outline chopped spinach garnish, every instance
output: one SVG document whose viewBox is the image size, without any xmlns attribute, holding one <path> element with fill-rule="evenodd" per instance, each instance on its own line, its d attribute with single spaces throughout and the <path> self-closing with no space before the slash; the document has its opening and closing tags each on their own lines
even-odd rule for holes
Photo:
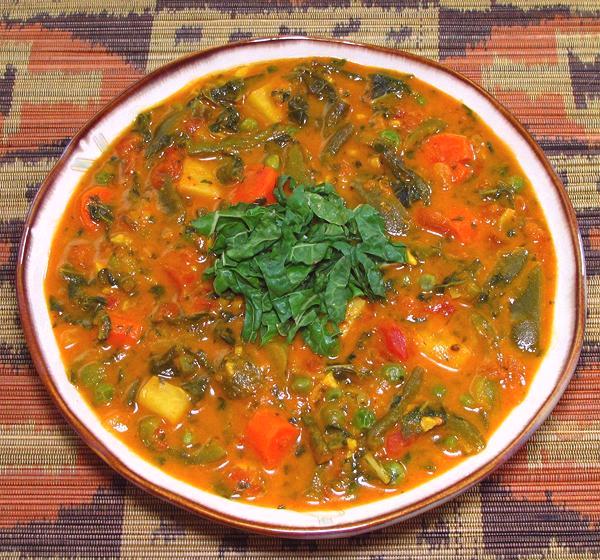
<svg viewBox="0 0 600 560">
<path fill-rule="evenodd" d="M 275 191 L 277 203 L 266 206 L 242 204 L 209 213 L 191 223 L 201 235 L 213 236 L 212 250 L 217 258 L 205 274 L 212 279 L 216 294 L 234 292 L 245 296 L 246 306 L 242 340 L 267 342 L 279 333 L 291 340 L 299 331 L 313 351 L 322 355 L 332 355 L 336 352 L 339 333 L 338 325 L 344 320 L 348 303 L 353 297 L 362 296 L 372 299 L 385 297 L 385 286 L 380 267 L 381 263 L 406 262 L 406 247 L 389 239 L 385 233 L 383 220 L 373 207 L 364 204 L 351 211 L 330 183 L 315 186 L 297 185 L 293 179 L 282 176 Z M 291 191 L 288 196 L 283 189 L 288 183 Z"/>
</svg>

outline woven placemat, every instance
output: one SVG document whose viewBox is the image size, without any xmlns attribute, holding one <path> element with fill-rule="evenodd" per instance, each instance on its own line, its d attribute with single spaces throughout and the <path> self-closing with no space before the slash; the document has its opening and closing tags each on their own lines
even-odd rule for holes
<svg viewBox="0 0 600 560">
<path fill-rule="evenodd" d="M 464 0 L 406 0 L 401 6 L 389 0 L 295 2 L 244 0 L 194 2 L 190 0 L 5 0 L 0 3 L 0 339 L 0 556 L 10 558 L 31 557 L 256 558 L 435 559 L 600 558 L 600 5 L 597 0 L 575 3 L 568 0 L 481 0 L 470 5 Z M 14 287 L 16 253 L 26 211 L 38 187 L 77 128 L 120 91 L 146 73 L 183 54 L 219 44 L 259 36 L 288 34 L 345 38 L 403 49 L 440 60 L 484 86 L 517 115 L 537 139 L 564 181 L 577 211 L 587 259 L 589 300 L 587 334 L 578 370 L 558 407 L 528 444 L 498 472 L 459 498 L 431 512 L 388 529 L 352 539 L 318 542 L 295 542 L 243 534 L 188 514 L 145 494 L 115 474 L 82 443 L 57 412 L 34 371 L 20 330 Z"/>
</svg>

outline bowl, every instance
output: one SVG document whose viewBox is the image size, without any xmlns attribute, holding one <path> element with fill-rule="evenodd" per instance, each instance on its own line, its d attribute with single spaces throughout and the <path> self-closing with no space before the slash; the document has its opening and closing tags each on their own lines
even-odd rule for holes
<svg viewBox="0 0 600 560">
<path fill-rule="evenodd" d="M 157 70 L 135 84 L 105 107 L 77 133 L 39 190 L 28 215 L 19 253 L 17 276 L 18 301 L 25 335 L 37 371 L 60 410 L 89 446 L 116 471 L 151 493 L 191 511 L 245 530 L 297 538 L 317 538 L 356 534 L 388 525 L 425 511 L 450 499 L 479 481 L 512 455 L 547 417 L 565 389 L 575 368 L 583 339 L 585 300 L 582 249 L 574 212 L 565 190 L 539 147 L 515 118 L 488 93 L 461 75 L 433 61 L 399 51 L 342 41 L 288 37 L 260 39 L 219 47 L 187 56 Z M 360 64 L 409 73 L 458 99 L 475 111 L 514 152 L 519 163 L 533 185 L 551 230 L 556 252 L 557 272 L 555 318 L 547 352 L 523 402 L 516 407 L 491 437 L 486 448 L 439 476 L 405 492 L 362 505 L 333 510 L 303 511 L 281 510 L 232 501 L 192 486 L 167 474 L 138 456 L 104 428 L 67 376 L 53 332 L 44 291 L 44 283 L 51 243 L 62 214 L 85 169 L 133 120 L 138 113 L 170 96 L 200 76 L 244 64 L 261 61 L 314 56 L 344 58 Z"/>
</svg>

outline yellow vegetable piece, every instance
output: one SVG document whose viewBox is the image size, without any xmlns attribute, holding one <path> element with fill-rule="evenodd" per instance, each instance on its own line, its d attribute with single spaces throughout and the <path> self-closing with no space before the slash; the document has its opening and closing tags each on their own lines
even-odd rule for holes
<svg viewBox="0 0 600 560">
<path fill-rule="evenodd" d="M 346 445 L 350 451 L 355 451 L 357 448 L 357 442 L 355 439 L 349 438 L 346 441 Z"/>
<path fill-rule="evenodd" d="M 464 368 L 468 361 L 472 356 L 471 350 L 458 338 L 448 334 L 438 333 L 423 333 L 417 340 L 418 347 L 422 355 L 438 366 L 451 371 L 458 371 Z"/>
<path fill-rule="evenodd" d="M 111 243 L 122 246 L 126 246 L 131 245 L 132 241 L 130 237 L 123 233 L 119 233 L 112 235 L 110 238 Z"/>
<path fill-rule="evenodd" d="M 183 163 L 182 175 L 177 187 L 180 193 L 191 196 L 201 196 L 209 198 L 220 198 L 222 194 L 221 189 L 211 170 L 207 168 L 206 163 L 193 158 L 186 158 Z"/>
<path fill-rule="evenodd" d="M 281 122 L 284 117 L 283 109 L 275 103 L 271 94 L 271 88 L 267 86 L 262 87 L 253 91 L 247 96 L 246 103 L 250 105 L 264 120 L 270 124 Z"/>
<path fill-rule="evenodd" d="M 421 419 L 420 424 L 423 431 L 426 432 L 442 424 L 443 420 L 439 417 L 435 417 L 423 416 Z"/>
<path fill-rule="evenodd" d="M 410 250 L 411 249 L 407 249 L 406 253 L 407 257 L 407 263 L 412 266 L 416 266 L 418 263 L 417 259 L 416 258 Z"/>
<path fill-rule="evenodd" d="M 153 376 L 140 388 L 137 399 L 138 403 L 154 413 L 164 418 L 174 424 L 181 420 L 188 410 L 190 406 L 190 397 L 182 388 L 161 379 L 157 376 Z"/>
<path fill-rule="evenodd" d="M 361 298 L 354 298 L 348 303 L 345 319 L 340 328 L 342 335 L 346 334 L 350 329 L 355 320 L 359 318 L 366 306 L 366 301 Z"/>
<path fill-rule="evenodd" d="M 339 386 L 338 383 L 335 378 L 331 372 L 328 372 L 324 377 L 322 381 L 322 384 L 328 387 L 332 388 L 336 388 Z"/>
</svg>

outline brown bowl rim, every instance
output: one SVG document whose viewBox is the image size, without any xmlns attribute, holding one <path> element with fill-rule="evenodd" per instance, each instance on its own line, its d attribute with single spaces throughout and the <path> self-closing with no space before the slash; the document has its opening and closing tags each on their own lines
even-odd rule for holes
<svg viewBox="0 0 600 560">
<path fill-rule="evenodd" d="M 300 36 L 263 37 L 215 47 L 189 54 L 160 67 L 133 84 L 107 104 L 75 134 L 37 192 L 26 219 L 18 253 L 16 284 L 18 304 L 26 342 L 30 350 L 34 365 L 45 386 L 61 412 L 88 446 L 113 469 L 139 487 L 160 498 L 194 513 L 200 514 L 212 520 L 244 530 L 273 536 L 304 539 L 329 538 L 355 535 L 387 526 L 426 511 L 447 501 L 465 491 L 495 470 L 518 450 L 548 416 L 566 388 L 575 370 L 582 346 L 585 320 L 585 269 L 582 244 L 574 209 L 562 183 L 539 146 L 519 121 L 488 92 L 468 78 L 436 61 L 400 50 L 351 41 Z M 394 511 L 367 519 L 335 526 L 293 527 L 245 520 L 239 517 L 222 513 L 170 491 L 139 475 L 130 469 L 105 446 L 96 439 L 82 421 L 72 412 L 59 393 L 51 378 L 33 327 L 33 322 L 29 312 L 25 272 L 27 265 L 31 230 L 42 202 L 54 184 L 55 178 L 84 135 L 88 133 L 102 117 L 144 86 L 159 77 L 168 75 L 192 60 L 201 60 L 223 51 L 265 43 L 286 43 L 304 41 L 343 45 L 347 47 L 381 52 L 427 65 L 461 80 L 484 97 L 500 112 L 528 143 L 548 174 L 558 194 L 567 219 L 576 260 L 575 296 L 576 300 L 576 320 L 573 341 L 569 354 L 562 367 L 562 372 L 553 390 L 538 412 L 504 450 L 477 470 L 436 494 Z"/>
</svg>

